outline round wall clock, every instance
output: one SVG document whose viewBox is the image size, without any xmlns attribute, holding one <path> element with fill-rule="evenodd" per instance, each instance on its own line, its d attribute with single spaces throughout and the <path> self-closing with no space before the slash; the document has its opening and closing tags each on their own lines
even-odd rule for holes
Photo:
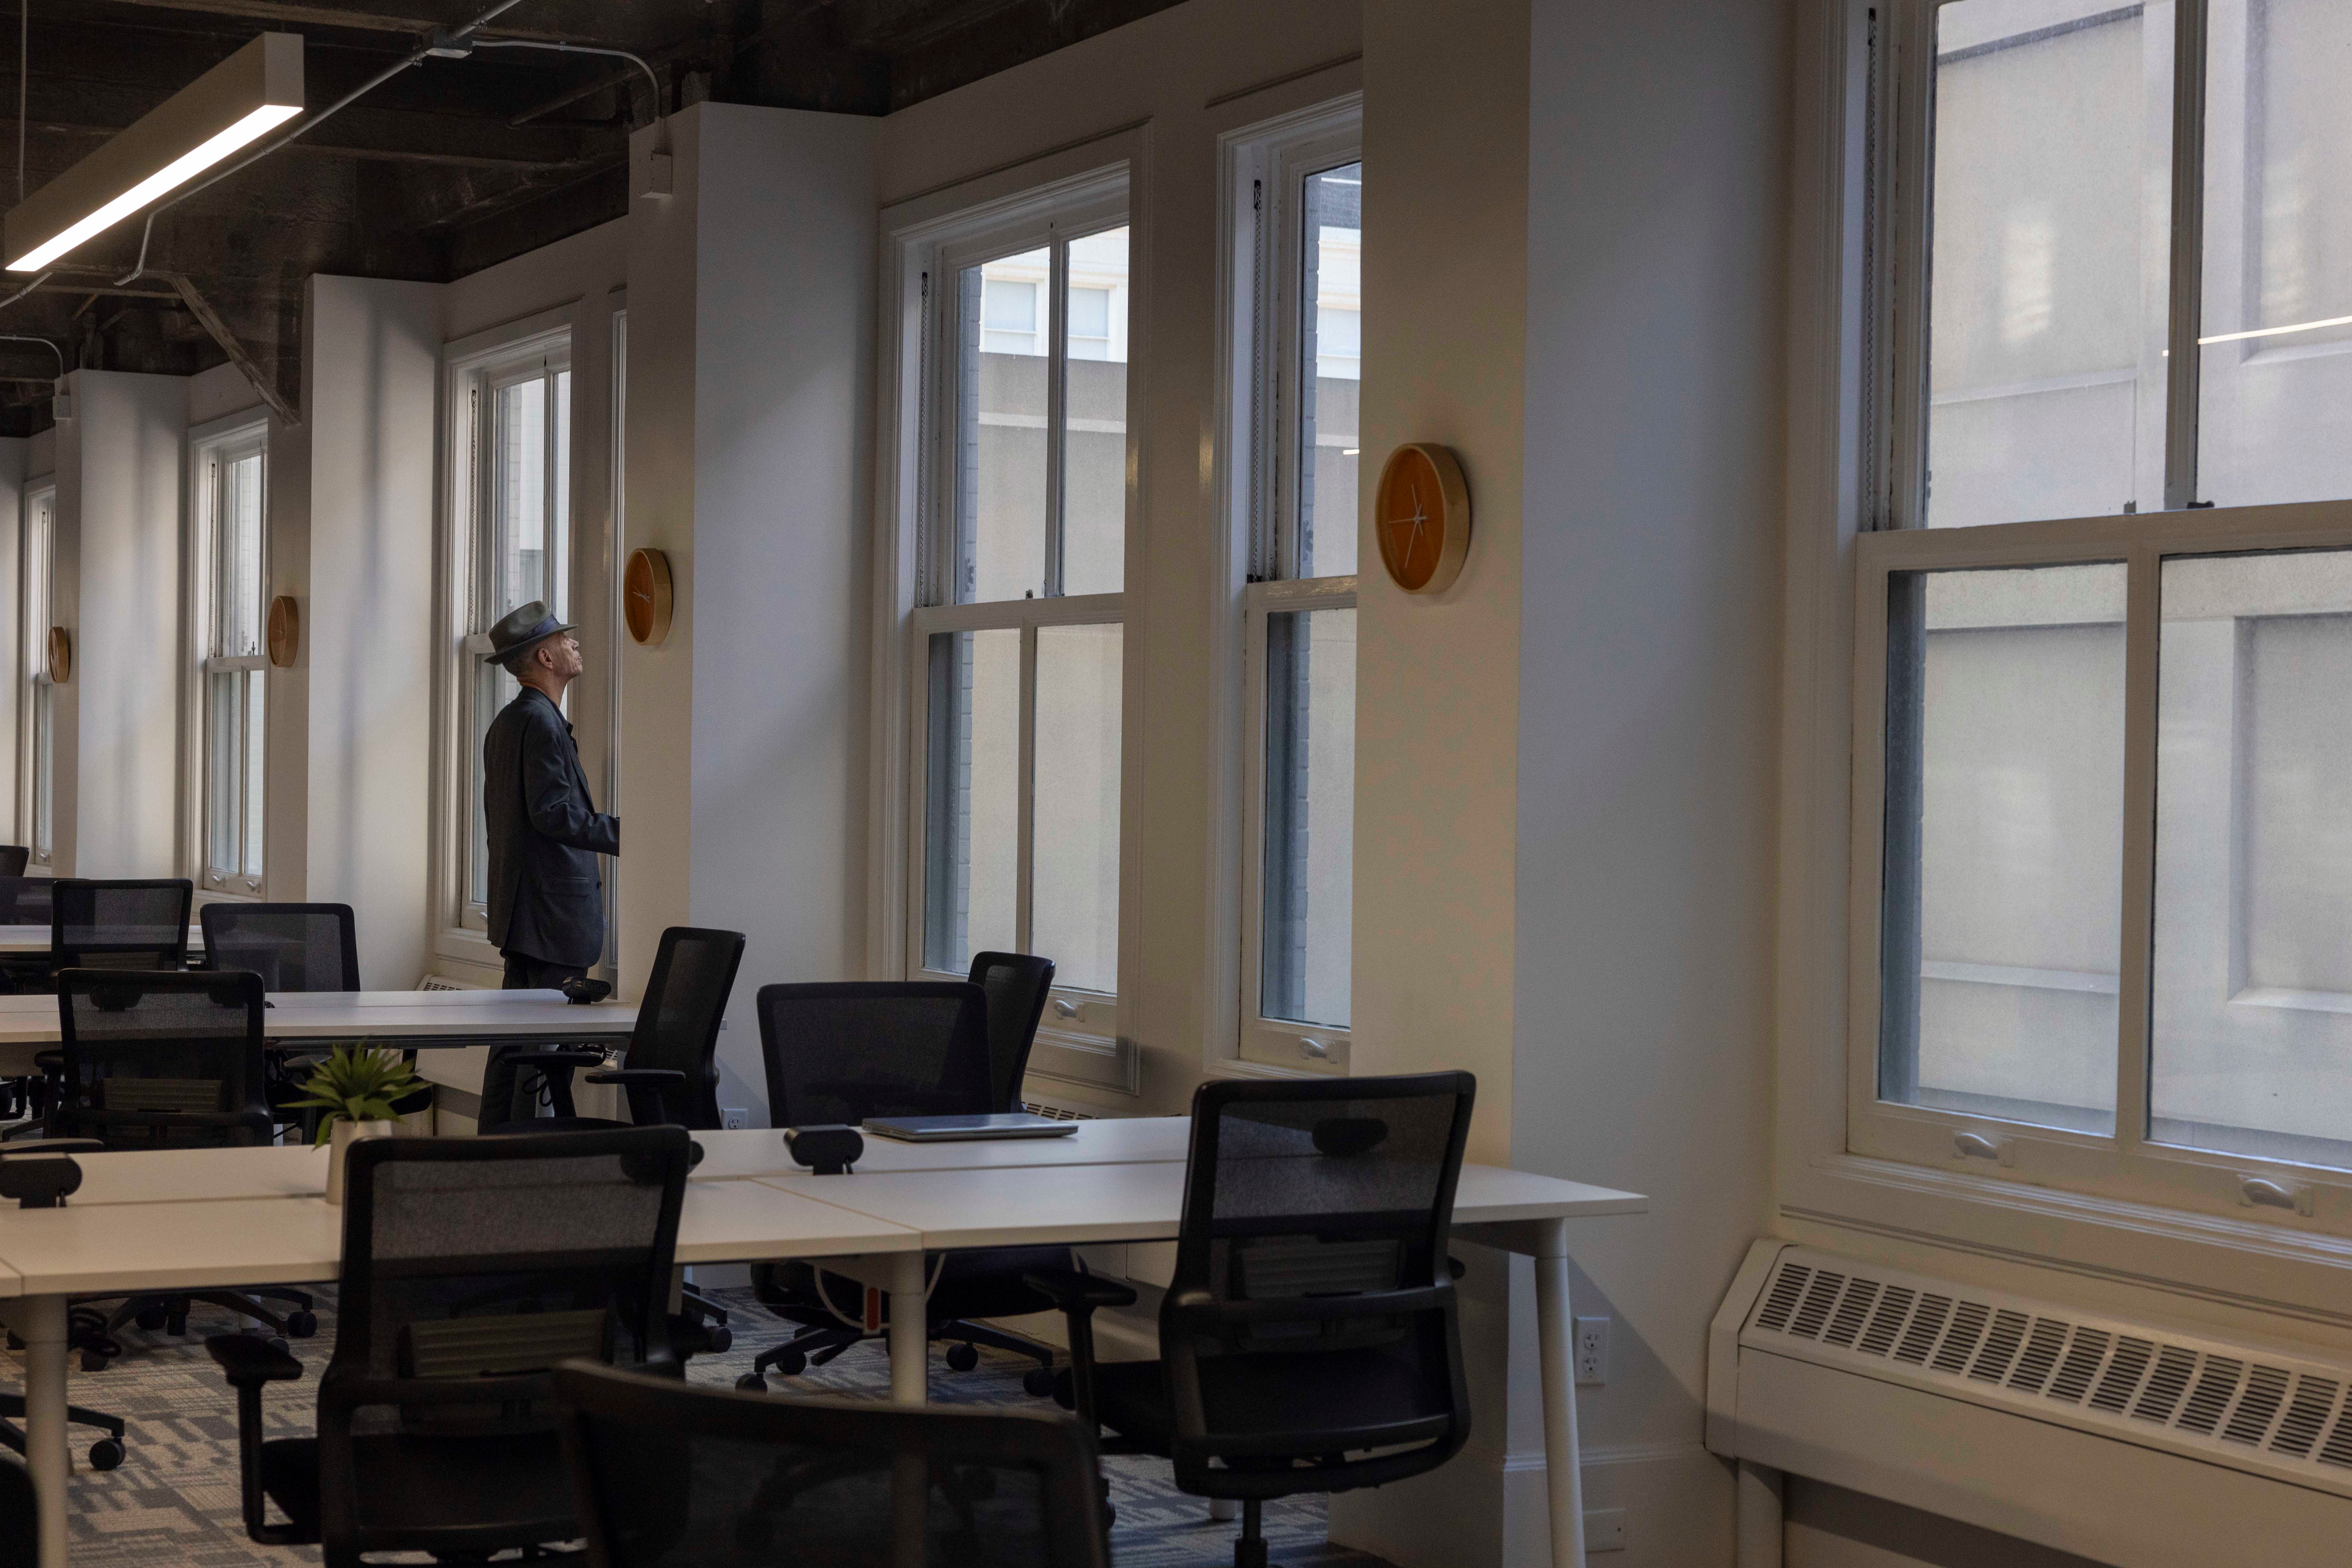
<svg viewBox="0 0 2352 1568">
<path fill-rule="evenodd" d="M 625 617 L 632 640 L 642 646 L 659 646 L 666 638 L 671 625 L 673 607 L 672 578 L 665 552 L 642 548 L 633 552 L 626 563 L 624 581 Z"/>
<path fill-rule="evenodd" d="M 53 683 L 69 683 L 72 671 L 72 638 L 68 627 L 51 626 L 47 639 L 48 675 Z"/>
<path fill-rule="evenodd" d="M 281 595 L 273 598 L 269 606 L 267 622 L 267 645 L 269 660 L 273 666 L 282 668 L 292 667 L 299 650 L 299 616 L 298 603 L 293 596 Z"/>
<path fill-rule="evenodd" d="M 1437 444 L 1412 443 L 1396 447 L 1382 468 L 1375 496 L 1375 531 L 1381 559 L 1391 580 L 1408 594 L 1433 594 L 1444 591 L 1456 580 L 1465 561 L 1471 529 L 1470 501 L 1462 468 L 1450 448 Z"/>
</svg>

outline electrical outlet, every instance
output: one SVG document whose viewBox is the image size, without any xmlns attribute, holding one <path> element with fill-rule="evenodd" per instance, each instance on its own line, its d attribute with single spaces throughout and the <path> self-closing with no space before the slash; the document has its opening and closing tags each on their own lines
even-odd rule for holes
<svg viewBox="0 0 2352 1568">
<path fill-rule="evenodd" d="M 1583 1515 L 1586 1552 L 1592 1553 L 1622 1551 L 1626 1548 L 1626 1510 L 1622 1508 L 1587 1510 Z"/>
<path fill-rule="evenodd" d="M 1575 1383 L 1580 1385 L 1600 1385 L 1607 1382 L 1611 1318 L 1605 1317 L 1580 1317 L 1575 1320 Z"/>
<path fill-rule="evenodd" d="M 748 1108 L 722 1108 L 722 1129 L 727 1130 L 744 1130 L 750 1127 Z"/>
</svg>

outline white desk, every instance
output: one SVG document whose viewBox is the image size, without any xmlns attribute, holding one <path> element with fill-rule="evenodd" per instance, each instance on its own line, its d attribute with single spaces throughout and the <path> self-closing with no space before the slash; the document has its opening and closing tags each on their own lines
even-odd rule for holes
<svg viewBox="0 0 2352 1568">
<path fill-rule="evenodd" d="M 781 1135 L 769 1131 L 697 1134 L 708 1153 L 688 1192 L 677 1256 L 681 1264 L 814 1258 L 890 1289 L 892 1397 L 913 1404 L 926 1399 L 925 1254 L 951 1248 L 1171 1239 L 1180 1228 L 1185 1166 L 1175 1143 L 1185 1118 L 1087 1123 L 1073 1140 L 917 1145 L 871 1139 L 858 1172 L 826 1178 L 796 1172 L 749 1179 L 738 1174 L 781 1154 Z M 132 1152 L 84 1157 L 85 1188 L 61 1211 L 0 1210 L 0 1307 L 26 1342 L 28 1461 L 43 1501 L 43 1568 L 65 1568 L 65 1310 L 67 1294 L 332 1279 L 339 1268 L 341 1211 L 309 1195 L 284 1195 L 324 1173 L 311 1151 L 274 1150 Z M 1572 1320 L 1566 1258 L 1570 1218 L 1644 1212 L 1647 1200 L 1635 1194 L 1492 1167 L 1465 1166 L 1456 1196 L 1456 1235 L 1534 1257 L 1554 1568 L 1582 1568 L 1582 1511 L 1572 1389 Z"/>
<path fill-rule="evenodd" d="M 575 1006 L 552 989 L 511 991 L 271 993 L 264 1016 L 264 1035 L 271 1044 L 291 1048 L 359 1040 L 380 1045 L 428 1048 L 507 1044 L 621 1043 L 634 1031 L 636 1009 L 615 1002 Z M 0 1077 L 35 1073 L 34 1054 L 59 1044 L 58 1003 L 55 995 L 0 994 Z"/>
</svg>

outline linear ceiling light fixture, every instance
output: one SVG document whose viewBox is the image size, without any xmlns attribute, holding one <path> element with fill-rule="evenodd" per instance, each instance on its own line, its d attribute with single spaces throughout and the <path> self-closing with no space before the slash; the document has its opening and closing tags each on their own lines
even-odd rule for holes
<svg viewBox="0 0 2352 1568">
<path fill-rule="evenodd" d="M 7 271 L 36 271 L 236 153 L 302 110 L 304 42 L 298 34 L 267 32 L 253 40 L 8 212 L 0 237 Z"/>
</svg>

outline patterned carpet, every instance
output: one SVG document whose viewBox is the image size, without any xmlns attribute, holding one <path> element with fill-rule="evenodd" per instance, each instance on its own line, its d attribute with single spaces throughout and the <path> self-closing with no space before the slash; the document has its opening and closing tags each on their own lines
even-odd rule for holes
<svg viewBox="0 0 2352 1568">
<path fill-rule="evenodd" d="M 72 1536 L 75 1568 L 143 1568 L 168 1563 L 200 1568 L 265 1568 L 320 1561 L 316 1549 L 260 1547 L 247 1540 L 240 1519 L 234 1397 L 203 1348 L 203 1337 L 235 1327 L 226 1316 L 199 1306 L 183 1340 L 124 1330 L 127 1354 L 99 1374 L 81 1373 L 77 1358 L 68 1387 L 72 1400 L 123 1416 L 130 1423 L 125 1462 L 113 1472 L 97 1473 L 80 1464 L 97 1431 L 75 1427 Z M 1210 1521 L 1204 1501 L 1174 1491 L 1165 1462 L 1139 1457 L 1107 1459 L 1118 1516 L 1113 1535 L 1114 1561 L 1124 1568 L 1223 1568 L 1239 1523 Z M 1265 1526 L 1275 1563 L 1313 1568 L 1385 1568 L 1378 1559 L 1328 1544 L 1321 1498 L 1267 1505 Z M 737 1348 L 691 1362 L 689 1381 L 730 1386 L 759 1350 L 787 1337 L 787 1331 L 743 1292 L 719 1292 L 730 1310 Z M 933 1347 L 932 1397 L 945 1403 L 1034 1404 L 1019 1384 L 1026 1361 L 982 1349 L 980 1367 L 967 1374 L 947 1371 Z M 771 1378 L 772 1386 L 880 1397 L 887 1391 L 887 1363 L 879 1345 L 869 1342 L 797 1379 Z M 314 1386 L 308 1379 L 268 1391 L 271 1436 L 301 1436 L 310 1430 Z M 333 1303 L 331 1286 L 320 1291 L 318 1336 L 294 1343 L 295 1353 L 311 1369 L 323 1368 L 333 1349 Z M 0 1386 L 22 1387 L 21 1359 L 0 1350 Z"/>
</svg>

